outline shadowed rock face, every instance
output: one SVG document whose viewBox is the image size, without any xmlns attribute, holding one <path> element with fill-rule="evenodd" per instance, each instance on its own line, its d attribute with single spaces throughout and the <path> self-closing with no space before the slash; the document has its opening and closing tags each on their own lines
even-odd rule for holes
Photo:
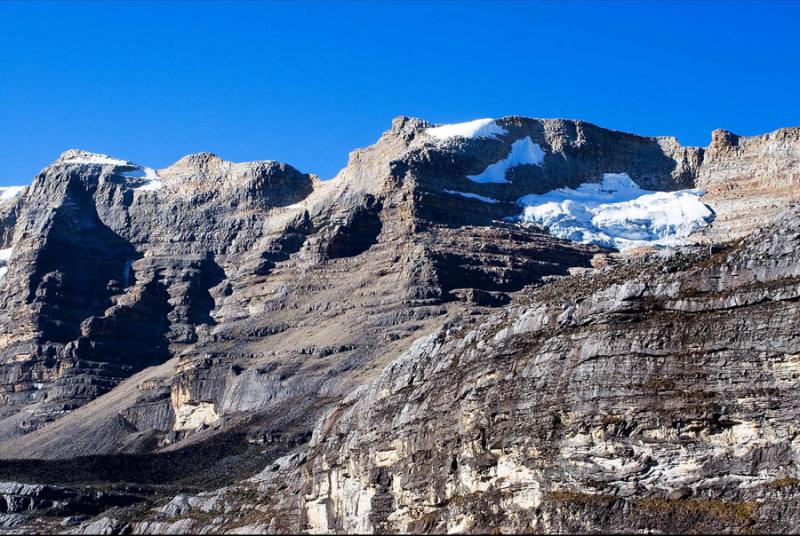
<svg viewBox="0 0 800 536">
<path fill-rule="evenodd" d="M 497 121 L 506 133 L 495 137 L 435 139 L 424 121 L 402 117 L 370 148 L 356 150 L 337 178 L 326 182 L 276 162 L 229 163 L 209 153 L 193 154 L 158 172 L 98 155 L 71 150 L 43 171 L 21 197 L 0 204 L 0 247 L 14 249 L 0 287 L 0 457 L 59 460 L 36 467 L 23 460 L 0 464 L 0 478 L 43 483 L 131 482 L 159 487 L 146 493 L 157 506 L 179 487 L 212 489 L 239 481 L 230 489 L 176 498 L 159 512 L 134 508 L 76 523 L 83 530 L 159 532 L 248 527 L 253 530 L 416 531 L 471 530 L 553 531 L 618 530 L 632 526 L 674 531 L 675 512 L 689 508 L 679 530 L 786 529 L 794 519 L 793 377 L 798 271 L 796 209 L 777 215 L 797 198 L 796 128 L 748 139 L 717 132 L 709 149 L 681 147 L 674 138 L 648 138 L 607 130 L 579 121 L 506 118 Z M 624 173 L 645 188 L 664 191 L 701 186 L 716 214 L 715 224 L 689 242 L 740 240 L 721 245 L 619 255 L 565 241 L 515 222 L 520 196 L 600 181 L 604 173 Z M 511 167 L 504 183 L 478 183 L 468 179 L 508 156 L 514 142 L 528 137 L 543 151 L 542 162 Z"/>
</svg>

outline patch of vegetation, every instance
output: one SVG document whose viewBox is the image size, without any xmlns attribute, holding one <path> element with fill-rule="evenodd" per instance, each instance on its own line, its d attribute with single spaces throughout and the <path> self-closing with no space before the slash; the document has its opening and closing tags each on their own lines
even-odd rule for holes
<svg viewBox="0 0 800 536">
<path fill-rule="evenodd" d="M 262 496 L 258 490 L 258 486 L 247 481 L 246 483 L 242 483 L 230 488 L 226 489 L 225 494 L 226 497 L 234 501 L 241 503 L 250 503 L 257 504 L 262 500 Z"/>
<path fill-rule="evenodd" d="M 645 390 L 652 391 L 662 391 L 671 390 L 675 388 L 675 382 L 669 378 L 653 376 L 642 384 Z"/>
<path fill-rule="evenodd" d="M 566 491 L 555 491 L 547 494 L 547 499 L 551 501 L 569 504 L 579 506 L 583 508 L 598 508 L 607 507 L 613 504 L 616 500 L 614 497 L 603 494 L 594 494 Z"/>
<path fill-rule="evenodd" d="M 604 426 L 614 425 L 623 422 L 623 418 L 619 416 L 615 415 L 603 415 L 601 419 L 601 424 Z"/>
<path fill-rule="evenodd" d="M 767 485 L 773 489 L 781 489 L 800 485 L 800 479 L 792 477 L 786 477 L 779 479 L 775 480 Z"/>
<path fill-rule="evenodd" d="M 714 518 L 724 524 L 736 523 L 741 524 L 755 521 L 755 514 L 759 504 L 752 502 L 740 502 L 711 499 L 670 500 L 651 498 L 634 501 L 636 505 L 647 510 L 659 512 L 674 516 L 686 517 L 691 516 Z"/>
</svg>

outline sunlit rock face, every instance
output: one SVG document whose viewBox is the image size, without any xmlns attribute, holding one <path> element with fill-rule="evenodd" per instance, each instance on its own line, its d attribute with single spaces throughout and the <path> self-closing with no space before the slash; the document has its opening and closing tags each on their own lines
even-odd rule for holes
<svg viewBox="0 0 800 536">
<path fill-rule="evenodd" d="M 443 126 L 400 116 L 373 146 L 351 152 L 348 166 L 327 182 L 273 160 L 233 164 L 209 153 L 192 154 L 163 169 L 79 150 L 67 151 L 23 189 L 0 193 L 0 425 L 0 479 L 60 486 L 55 494 L 83 497 L 87 483 L 135 484 L 127 503 L 114 510 L 97 497 L 66 513 L 42 504 L 1 523 L 56 531 L 153 533 L 210 531 L 405 532 L 658 530 L 667 531 L 787 530 L 797 521 L 794 429 L 797 344 L 798 242 L 796 128 L 752 138 L 717 133 L 709 149 L 681 147 L 674 138 L 650 138 L 612 131 L 579 121 L 505 117 Z"/>
<path fill-rule="evenodd" d="M 743 242 L 715 254 L 701 251 L 663 256 L 629 258 L 623 265 L 564 279 L 531 292 L 527 305 L 507 308 L 469 329 L 454 325 L 419 341 L 366 389 L 344 401 L 319 422 L 299 478 L 309 525 L 322 530 L 348 531 L 365 522 L 371 531 L 445 531 L 485 532 L 497 526 L 512 532 L 572 532 L 636 527 L 669 532 L 737 530 L 790 531 L 796 519 L 798 480 L 794 427 L 800 348 L 795 333 L 800 321 L 800 261 L 796 228 L 800 212 L 796 208 Z M 371 510 L 355 507 L 366 500 Z M 326 516 L 315 515 L 326 504 Z"/>
</svg>

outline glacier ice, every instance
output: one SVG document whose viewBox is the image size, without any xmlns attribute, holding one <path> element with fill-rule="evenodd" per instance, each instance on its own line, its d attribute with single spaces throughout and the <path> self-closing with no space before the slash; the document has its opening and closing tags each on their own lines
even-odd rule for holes
<svg viewBox="0 0 800 536">
<path fill-rule="evenodd" d="M 581 243 L 590 243 L 621 250 L 642 245 L 676 245 L 690 234 L 705 227 L 713 220 L 714 212 L 699 200 L 704 191 L 695 189 L 670 192 L 655 192 L 642 189 L 625 173 L 605 173 L 601 183 L 584 183 L 576 189 L 562 188 L 539 195 L 533 194 L 524 196 L 517 201 L 524 209 L 521 217 L 522 221 L 542 226 L 555 236 Z"/>
</svg>

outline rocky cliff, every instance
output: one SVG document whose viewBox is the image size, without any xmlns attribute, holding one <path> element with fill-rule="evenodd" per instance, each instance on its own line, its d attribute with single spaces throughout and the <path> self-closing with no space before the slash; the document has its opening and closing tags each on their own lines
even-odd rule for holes
<svg viewBox="0 0 800 536">
<path fill-rule="evenodd" d="M 17 197 L 0 202 L 0 249 L 9 252 L 0 286 L 0 477 L 5 480 L 57 487 L 59 493 L 100 505 L 90 485 L 114 486 L 124 505 L 96 507 L 71 521 L 49 503 L 34 501 L 4 517 L 5 528 L 23 530 L 38 519 L 40 530 L 165 532 L 244 530 L 338 532 L 667 530 L 790 530 L 796 519 L 795 396 L 800 263 L 797 254 L 798 129 L 786 129 L 749 139 L 718 131 L 707 149 L 681 147 L 674 138 L 649 138 L 606 130 L 584 122 L 509 117 L 463 130 L 400 117 L 374 146 L 352 152 L 348 166 L 329 182 L 276 162 L 229 163 L 212 154 L 191 155 L 159 171 L 103 155 L 68 150 Z M 520 197 L 598 182 L 608 173 L 624 173 L 641 188 L 666 192 L 698 187 L 715 216 L 707 227 L 672 246 L 619 253 L 562 239 L 520 219 Z"/>
</svg>

